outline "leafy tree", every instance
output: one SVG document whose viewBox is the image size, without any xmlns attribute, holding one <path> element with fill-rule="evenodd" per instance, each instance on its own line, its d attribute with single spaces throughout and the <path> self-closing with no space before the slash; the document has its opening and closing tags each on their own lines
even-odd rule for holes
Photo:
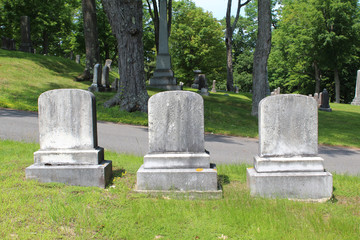
<svg viewBox="0 0 360 240">
<path fill-rule="evenodd" d="M 148 95 L 146 89 L 144 75 L 144 52 L 142 39 L 143 33 L 143 6 L 141 0 L 103 0 L 103 5 L 114 34 L 115 33 L 118 45 L 119 55 L 119 63 L 120 87 L 117 94 L 111 99 L 104 104 L 107 108 L 115 105 L 119 105 L 121 110 L 122 109 L 130 112 L 137 111 L 147 112 L 147 107 Z"/>
<path fill-rule="evenodd" d="M 80 6 L 80 2 L 77 0 L 55 0 L 53 1 L 37 0 L 28 1 L 24 0 L 2 0 L 1 5 L 1 12 L 0 35 L 15 39 L 20 44 L 20 16 L 30 16 L 31 34 L 32 46 L 39 52 L 45 54 L 64 55 L 68 53 L 64 47 L 70 39 L 68 37 L 74 29 L 74 17 Z"/>
<path fill-rule="evenodd" d="M 226 54 L 225 47 L 223 43 L 223 33 L 221 25 L 212 15 L 212 13 L 204 12 L 202 8 L 196 7 L 192 1 L 188 0 L 182 0 L 173 3 L 173 9 L 172 32 L 169 40 L 170 52 L 172 60 L 173 69 L 178 79 L 188 85 L 192 83 L 194 74 L 192 70 L 201 69 L 203 73 L 205 73 L 208 79 L 216 79 L 219 83 L 223 79 L 225 79 L 226 59 Z"/>
</svg>

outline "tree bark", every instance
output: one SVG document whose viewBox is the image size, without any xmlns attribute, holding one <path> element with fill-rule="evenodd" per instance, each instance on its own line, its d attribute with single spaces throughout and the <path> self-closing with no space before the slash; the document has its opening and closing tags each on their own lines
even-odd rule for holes
<svg viewBox="0 0 360 240">
<path fill-rule="evenodd" d="M 84 75 L 87 77 L 91 77 L 91 73 L 95 64 L 100 62 L 100 58 L 98 38 L 97 20 L 96 13 L 96 7 L 95 0 L 82 0 L 82 7 L 84 23 L 84 29 L 85 49 L 86 55 Z M 88 78 L 83 80 L 89 80 Z"/>
<path fill-rule="evenodd" d="M 334 73 L 335 89 L 335 95 L 336 103 L 340 103 L 340 83 L 339 72 L 337 68 L 335 68 Z"/>
<path fill-rule="evenodd" d="M 252 106 L 252 110 L 251 114 L 254 116 L 258 116 L 258 107 L 259 103 L 262 99 L 266 97 L 266 93 L 268 81 L 267 65 L 267 61 L 270 53 L 271 45 L 271 0 L 262 0 L 258 2 L 258 31 L 256 45 L 254 54 L 253 71 L 253 89 Z"/>
<path fill-rule="evenodd" d="M 231 10 L 232 0 L 228 0 L 228 2 L 226 14 L 226 33 L 225 42 L 227 54 L 227 91 L 234 91 L 233 74 L 233 69 L 232 48 L 232 41 L 234 29 L 235 29 L 239 18 L 241 8 L 250 2 L 250 0 L 248 0 L 242 4 L 241 5 L 241 0 L 238 0 L 238 6 L 236 16 L 234 21 L 231 25 Z"/>
<path fill-rule="evenodd" d="M 319 93 L 320 91 L 320 82 L 321 84 L 320 70 L 317 62 L 315 61 L 314 60 L 313 66 L 314 66 L 315 82 L 315 93 Z"/>
<path fill-rule="evenodd" d="M 103 5 L 113 31 L 116 36 L 118 46 L 119 56 L 118 67 L 119 65 L 120 85 L 119 90 L 115 96 L 104 104 L 105 107 L 110 107 L 115 105 L 119 105 L 121 110 L 125 110 L 130 112 L 137 111 L 147 112 L 147 102 L 149 97 L 146 90 L 144 66 L 144 57 L 142 37 L 143 33 L 142 22 L 142 0 L 103 0 Z"/>
</svg>

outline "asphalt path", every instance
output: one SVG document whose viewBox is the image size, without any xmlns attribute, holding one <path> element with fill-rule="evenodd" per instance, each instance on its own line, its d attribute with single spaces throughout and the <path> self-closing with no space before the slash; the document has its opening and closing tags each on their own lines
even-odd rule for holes
<svg viewBox="0 0 360 240">
<path fill-rule="evenodd" d="M 148 152 L 148 131 L 147 127 L 118 124 L 98 121 L 98 144 L 106 149 L 120 153 L 126 153 L 143 156 Z M 209 134 L 205 134 L 205 148 L 210 152 L 211 162 L 218 164 L 238 164 L 242 163 L 253 164 L 253 158 L 258 152 L 258 143 L 257 139 L 217 135 Z M 9 139 L 17 141 L 32 142 L 38 142 L 39 138 L 37 113 L 7 109 L 0 109 L 0 139 Z M 327 171 L 360 176 L 360 149 L 326 146 L 319 145 L 319 154 L 324 160 L 325 167 Z"/>
</svg>

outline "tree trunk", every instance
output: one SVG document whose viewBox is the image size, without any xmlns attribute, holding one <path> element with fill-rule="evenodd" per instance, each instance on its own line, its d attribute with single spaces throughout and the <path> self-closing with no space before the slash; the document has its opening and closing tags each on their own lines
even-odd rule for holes
<svg viewBox="0 0 360 240">
<path fill-rule="evenodd" d="M 49 43 L 48 39 L 48 35 L 46 31 L 43 31 L 42 38 L 43 36 L 43 52 L 42 50 L 43 55 L 47 55 L 48 53 Z"/>
<path fill-rule="evenodd" d="M 100 63 L 100 58 L 98 38 L 97 20 L 96 13 L 96 7 L 95 0 L 82 0 L 82 7 L 84 23 L 84 33 L 85 45 L 86 53 L 85 68 L 84 72 L 89 72 L 85 75 L 92 73 L 93 68 L 96 63 Z"/>
<path fill-rule="evenodd" d="M 142 37 L 143 28 L 142 27 L 142 0 L 103 0 L 103 5 L 113 31 L 116 36 L 118 45 L 119 56 L 118 67 L 119 65 L 120 85 L 119 90 L 115 96 L 104 104 L 105 107 L 110 107 L 115 105 L 119 105 L 121 110 L 122 109 L 130 112 L 137 111 L 147 112 L 147 102 L 149 97 L 146 91 L 144 65 L 144 57 Z"/>
<path fill-rule="evenodd" d="M 314 66 L 315 82 L 315 93 L 319 93 L 320 91 L 320 82 L 321 84 L 320 70 L 317 62 L 315 61 L 314 60 L 313 66 Z"/>
<path fill-rule="evenodd" d="M 263 0 L 258 2 L 258 31 L 256 45 L 254 54 L 253 71 L 253 89 L 252 106 L 252 110 L 251 114 L 254 116 L 258 116 L 258 107 L 259 103 L 266 95 L 268 75 L 267 70 L 267 62 L 271 47 L 271 0 Z"/>
<path fill-rule="evenodd" d="M 226 41 L 227 60 L 227 82 L 226 87 L 227 85 L 227 91 L 234 91 L 233 76 L 233 69 L 232 52 L 232 45 L 231 41 L 232 37 L 228 36 L 227 35 L 225 42 Z"/>
<path fill-rule="evenodd" d="M 340 103 L 340 82 L 339 73 L 337 68 L 335 68 L 334 73 L 335 89 L 335 93 L 336 103 Z"/>
</svg>

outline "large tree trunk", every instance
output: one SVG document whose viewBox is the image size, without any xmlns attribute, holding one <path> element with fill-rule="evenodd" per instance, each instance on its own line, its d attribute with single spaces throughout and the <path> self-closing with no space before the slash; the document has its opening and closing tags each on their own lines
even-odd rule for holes
<svg viewBox="0 0 360 240">
<path fill-rule="evenodd" d="M 100 62 L 100 58 L 98 38 L 97 20 L 96 13 L 96 7 L 95 0 L 82 0 L 82 7 L 84 23 L 84 34 L 86 54 L 85 69 L 83 74 L 85 78 L 80 80 L 90 80 L 92 71 L 95 64 Z"/>
<path fill-rule="evenodd" d="M 267 64 L 268 57 L 270 53 L 271 45 L 271 0 L 262 0 L 258 2 L 258 31 L 256 45 L 254 54 L 253 71 L 253 89 L 252 106 L 252 110 L 251 114 L 254 116 L 258 116 L 258 107 L 259 103 L 262 99 L 266 97 L 266 93 L 268 81 Z"/>
<path fill-rule="evenodd" d="M 340 103 L 340 83 L 339 72 L 337 68 L 335 68 L 334 73 L 335 89 L 335 93 L 336 103 Z"/>
<path fill-rule="evenodd" d="M 131 112 L 134 111 L 138 111 L 147 112 L 147 102 L 149 97 L 146 91 L 144 65 L 144 57 L 142 37 L 143 28 L 142 27 L 142 0 L 102 0 L 104 9 L 108 17 L 113 32 L 116 36 L 118 44 L 119 62 L 120 87 L 117 94 L 110 100 L 105 103 L 105 107 L 110 107 L 115 105 L 119 105 L 121 109 Z"/>
<path fill-rule="evenodd" d="M 314 60 L 313 66 L 314 66 L 315 82 L 315 93 L 319 93 L 320 91 L 320 82 L 321 84 L 320 70 L 317 62 L 315 61 Z"/>
<path fill-rule="evenodd" d="M 227 82 L 226 87 L 227 85 L 227 91 L 234 91 L 233 78 L 233 68 L 232 51 L 232 38 L 231 36 L 227 36 L 225 41 L 226 41 L 227 60 Z"/>
</svg>

